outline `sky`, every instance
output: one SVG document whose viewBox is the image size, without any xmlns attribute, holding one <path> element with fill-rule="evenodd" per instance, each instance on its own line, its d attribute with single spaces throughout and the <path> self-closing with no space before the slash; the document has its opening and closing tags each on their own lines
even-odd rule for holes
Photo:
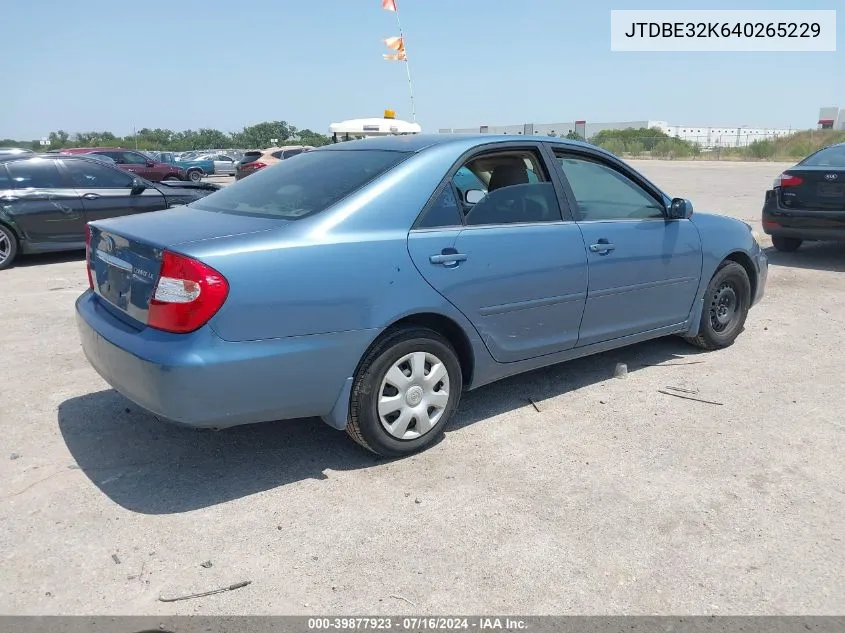
<svg viewBox="0 0 845 633">
<path fill-rule="evenodd" d="M 326 134 L 332 121 L 380 115 L 387 107 L 396 110 L 398 118 L 411 119 L 405 64 L 383 60 L 384 39 L 398 34 L 395 14 L 382 10 L 380 0 L 134 0 L 33 0 L 9 2 L 4 6 L 0 58 L 4 60 L 6 81 L 0 99 L 0 138 L 35 139 L 59 129 L 74 132 L 107 130 L 123 136 L 143 127 L 180 130 L 206 127 L 231 132 L 262 121 L 279 120 Z M 690 126 L 815 127 L 820 106 L 845 106 L 845 10 L 837 15 L 837 52 L 789 53 L 626 53 L 610 51 L 610 9 L 738 9 L 731 1 L 653 0 L 645 4 L 628 0 L 577 2 L 560 0 L 398 0 L 416 100 L 416 119 L 427 132 L 442 128 L 587 120 L 591 122 L 650 120 Z M 840 0 L 744 0 L 742 9 L 833 9 Z"/>
</svg>

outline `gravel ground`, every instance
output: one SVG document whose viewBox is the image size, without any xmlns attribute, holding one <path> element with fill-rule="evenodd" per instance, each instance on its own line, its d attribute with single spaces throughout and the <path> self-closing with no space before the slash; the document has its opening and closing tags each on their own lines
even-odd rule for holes
<svg viewBox="0 0 845 633">
<path fill-rule="evenodd" d="M 0 438 L 0 614 L 433 614 L 466 613 L 537 614 L 845 614 L 845 393 L 841 388 L 845 357 L 838 351 L 845 320 L 845 247 L 823 244 L 787 256 L 773 252 L 767 297 L 750 315 L 746 330 L 731 349 L 701 354 L 677 340 L 656 341 L 517 377 L 466 395 L 445 440 L 423 454 L 393 462 L 376 459 L 318 420 L 273 423 L 216 433 L 186 430 L 158 423 L 110 390 L 87 364 L 79 348 L 71 306 L 86 283 L 81 255 L 33 257 L 0 274 Z M 783 164 L 634 162 L 665 190 L 691 198 L 698 210 L 719 211 L 756 222 L 764 191 Z M 203 591 L 250 579 L 251 586 L 202 599 L 163 604 L 157 598 Z M 696 391 L 709 405 L 660 394 L 667 385 Z M 617 362 L 628 363 L 628 378 L 611 377 Z"/>
</svg>

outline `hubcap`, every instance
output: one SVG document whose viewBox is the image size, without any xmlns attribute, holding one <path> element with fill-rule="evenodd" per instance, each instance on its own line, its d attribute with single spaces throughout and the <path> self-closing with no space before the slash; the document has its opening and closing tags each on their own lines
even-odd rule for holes
<svg viewBox="0 0 845 633">
<path fill-rule="evenodd" d="M 11 243 L 9 238 L 4 232 L 0 231 L 0 263 L 4 263 L 9 256 L 11 251 Z"/>
<path fill-rule="evenodd" d="M 386 373 L 379 392 L 378 413 L 380 421 L 385 430 L 393 437 L 400 440 L 410 440 L 418 438 L 429 432 L 441 419 L 449 400 L 450 381 L 446 365 L 436 356 L 428 352 L 413 352 L 397 360 Z"/>
<path fill-rule="evenodd" d="M 715 291 L 711 299 L 710 310 L 710 319 L 713 330 L 717 332 L 722 332 L 730 326 L 736 317 L 738 310 L 738 294 L 732 283 L 725 282 Z"/>
</svg>

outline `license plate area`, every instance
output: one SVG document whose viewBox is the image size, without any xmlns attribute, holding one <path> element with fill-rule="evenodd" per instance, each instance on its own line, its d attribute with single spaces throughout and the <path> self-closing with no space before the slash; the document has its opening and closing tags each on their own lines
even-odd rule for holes
<svg viewBox="0 0 845 633">
<path fill-rule="evenodd" d="M 820 197 L 831 198 L 841 198 L 845 197 L 845 184 L 818 183 L 817 193 Z"/>
</svg>

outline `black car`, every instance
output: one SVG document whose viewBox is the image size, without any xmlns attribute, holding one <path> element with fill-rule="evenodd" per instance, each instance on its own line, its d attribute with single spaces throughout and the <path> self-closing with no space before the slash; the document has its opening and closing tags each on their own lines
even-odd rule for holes
<svg viewBox="0 0 845 633">
<path fill-rule="evenodd" d="M 845 241 L 845 142 L 818 150 L 778 176 L 775 180 L 772 189 L 766 192 L 765 201 L 762 213 L 762 224 L 764 232 L 772 236 L 773 245 L 777 250 L 791 252 L 797 250 L 804 241 Z"/>
<path fill-rule="evenodd" d="M 167 182 L 153 183 L 86 155 L 33 155 L 0 156 L 0 271 L 10 266 L 18 254 L 84 249 L 86 225 L 89 221 L 160 210 L 185 204 L 206 196 L 221 187 L 212 183 Z"/>
</svg>

